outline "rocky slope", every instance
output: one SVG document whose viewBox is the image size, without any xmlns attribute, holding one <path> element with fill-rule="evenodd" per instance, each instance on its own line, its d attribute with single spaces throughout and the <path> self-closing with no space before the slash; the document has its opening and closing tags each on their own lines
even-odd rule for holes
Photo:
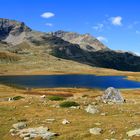
<svg viewBox="0 0 140 140">
<path fill-rule="evenodd" d="M 77 61 L 77 62 L 86 64 L 91 66 L 98 67 L 108 68 L 127 71 L 140 71 L 140 57 L 137 56 L 133 54 L 126 52 L 117 52 L 109 49 L 96 39 L 88 34 L 82 35 L 76 33 L 60 31 L 52 33 L 45 33 L 34 31 L 32 30 L 28 27 L 22 22 L 20 22 L 12 20 L 4 19 L 0 19 L 0 52 L 6 52 L 6 54 L 12 53 L 13 54 L 17 57 L 19 57 L 20 62 L 16 64 L 18 65 L 21 63 L 25 63 L 32 64 L 31 59 L 37 66 L 40 61 L 39 58 L 41 59 L 41 64 L 45 66 L 46 64 L 46 59 L 43 58 L 52 58 L 48 56 L 53 56 L 69 60 Z M 47 60 L 51 61 L 51 59 Z"/>
<path fill-rule="evenodd" d="M 73 32 L 69 32 L 61 31 L 62 30 L 52 33 L 53 35 L 61 38 L 66 41 L 70 42 L 74 44 L 78 44 L 80 47 L 80 48 L 90 52 L 94 51 L 103 50 L 109 50 L 109 48 L 108 48 L 102 43 L 94 37 L 89 34 L 81 34 L 83 35 Z"/>
</svg>

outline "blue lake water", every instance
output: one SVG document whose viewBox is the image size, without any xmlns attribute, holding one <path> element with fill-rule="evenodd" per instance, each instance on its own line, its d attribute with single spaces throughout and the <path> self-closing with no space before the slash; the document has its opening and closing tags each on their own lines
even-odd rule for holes
<svg viewBox="0 0 140 140">
<path fill-rule="evenodd" d="M 30 76 L 0 76 L 0 83 L 3 83 L 17 85 L 29 88 L 47 88 L 64 87 L 68 87 L 87 88 L 97 88 L 104 89 L 109 87 L 122 88 L 140 88 L 140 82 L 132 81 L 125 79 L 125 77 L 123 76 L 104 76 L 86 75 L 34 75 Z"/>
</svg>

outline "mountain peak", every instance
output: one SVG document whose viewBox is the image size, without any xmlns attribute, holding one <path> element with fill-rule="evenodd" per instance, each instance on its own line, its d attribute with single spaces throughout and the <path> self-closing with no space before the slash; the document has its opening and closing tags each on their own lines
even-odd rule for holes
<svg viewBox="0 0 140 140">
<path fill-rule="evenodd" d="M 69 41 L 71 43 L 80 45 L 81 48 L 87 51 L 95 51 L 104 50 L 108 50 L 108 48 L 102 43 L 94 37 L 88 33 L 84 34 L 80 34 L 75 32 L 69 32 L 60 30 L 55 32 L 54 31 L 53 35 L 61 38 L 66 41 Z"/>
<path fill-rule="evenodd" d="M 24 22 L 20 22 L 18 21 L 12 20 L 1 18 L 0 19 L 0 40 L 5 40 L 10 43 L 14 43 L 12 42 L 13 38 L 15 38 L 14 40 L 16 39 L 18 43 L 19 38 L 18 40 L 16 37 L 20 37 L 22 35 L 23 38 L 23 34 L 32 30 L 27 26 L 26 26 Z"/>
</svg>

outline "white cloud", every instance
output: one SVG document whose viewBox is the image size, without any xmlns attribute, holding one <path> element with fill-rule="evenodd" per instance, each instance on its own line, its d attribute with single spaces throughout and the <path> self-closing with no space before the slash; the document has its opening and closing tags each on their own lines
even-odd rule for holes
<svg viewBox="0 0 140 140">
<path fill-rule="evenodd" d="M 47 23 L 44 25 L 51 27 L 54 25 L 51 23 Z"/>
<path fill-rule="evenodd" d="M 122 24 L 122 17 L 121 16 L 117 16 L 115 17 L 111 17 L 110 20 L 113 25 L 117 26 L 121 26 Z"/>
<path fill-rule="evenodd" d="M 108 42 L 108 39 L 102 36 L 98 36 L 97 39 L 102 42 Z"/>
<path fill-rule="evenodd" d="M 46 18 L 50 18 L 55 16 L 55 14 L 51 12 L 46 12 L 42 14 L 41 17 Z"/>
<path fill-rule="evenodd" d="M 104 25 L 102 24 L 96 24 L 98 25 L 91 27 L 94 29 L 98 31 L 101 31 L 103 29 Z"/>
</svg>

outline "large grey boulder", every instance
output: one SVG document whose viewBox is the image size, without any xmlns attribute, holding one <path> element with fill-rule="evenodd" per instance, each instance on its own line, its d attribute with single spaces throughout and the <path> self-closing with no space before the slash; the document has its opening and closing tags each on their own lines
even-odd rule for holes
<svg viewBox="0 0 140 140">
<path fill-rule="evenodd" d="M 115 103 L 123 103 L 124 101 L 124 99 L 121 94 L 119 90 L 112 87 L 110 87 L 106 89 L 102 97 L 101 98 L 104 103 L 112 102 Z"/>
</svg>

